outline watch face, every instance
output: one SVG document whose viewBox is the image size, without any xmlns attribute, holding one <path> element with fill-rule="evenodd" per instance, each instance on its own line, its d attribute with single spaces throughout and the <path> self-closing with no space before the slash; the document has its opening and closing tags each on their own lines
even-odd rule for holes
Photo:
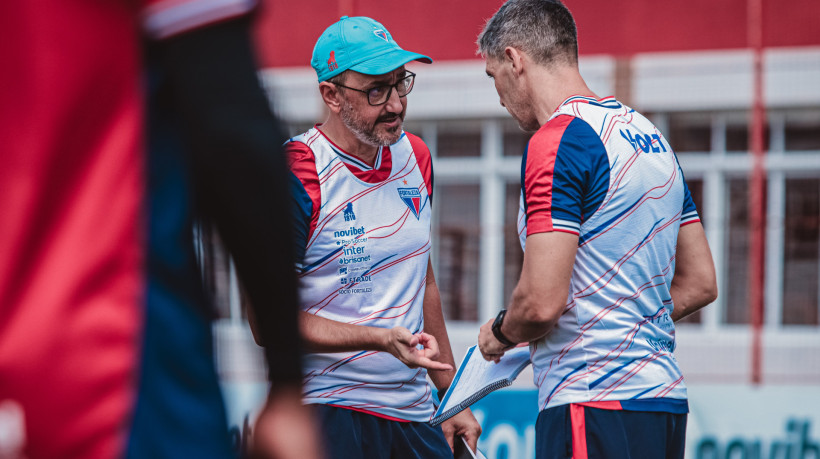
<svg viewBox="0 0 820 459">
<path fill-rule="evenodd" d="M 503 322 L 503 319 L 506 313 L 506 308 L 505 310 L 501 310 L 495 319 L 494 323 L 493 324 L 493 328 L 500 327 Z"/>
</svg>

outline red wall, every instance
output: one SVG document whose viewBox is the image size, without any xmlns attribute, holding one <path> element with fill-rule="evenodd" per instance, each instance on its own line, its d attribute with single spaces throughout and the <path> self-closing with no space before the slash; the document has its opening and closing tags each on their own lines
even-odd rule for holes
<svg viewBox="0 0 820 459">
<path fill-rule="evenodd" d="M 403 48 L 429 55 L 435 60 L 475 59 L 475 40 L 485 21 L 503 2 L 499 0 L 305 0 L 283 1 L 268 1 L 260 13 L 257 25 L 257 38 L 261 63 L 264 67 L 279 66 L 308 66 L 314 43 L 323 30 L 343 14 L 370 16 L 384 24 Z M 627 55 L 641 52 L 744 48 L 747 43 L 747 0 L 564 0 L 575 16 L 578 27 L 581 54 Z M 763 37 L 765 47 L 820 45 L 820 0 L 763 0 Z"/>
</svg>

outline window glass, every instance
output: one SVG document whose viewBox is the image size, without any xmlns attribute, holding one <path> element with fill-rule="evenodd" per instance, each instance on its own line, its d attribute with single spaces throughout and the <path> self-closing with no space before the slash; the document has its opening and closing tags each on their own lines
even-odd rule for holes
<svg viewBox="0 0 820 459">
<path fill-rule="evenodd" d="M 513 291 L 519 279 L 523 263 L 523 252 L 521 248 L 517 225 L 519 207 L 520 193 L 521 188 L 519 182 L 511 182 L 506 185 L 505 190 L 504 242 L 504 306 L 508 305 Z"/>
<path fill-rule="evenodd" d="M 728 188 L 727 223 L 724 227 L 727 232 L 727 264 L 725 292 L 726 306 L 724 313 L 724 322 L 731 324 L 750 324 L 751 313 L 748 299 L 749 273 L 748 265 L 749 259 L 749 241 L 750 243 L 748 204 L 748 180 L 744 178 L 735 178 L 728 180 Z"/>
<path fill-rule="evenodd" d="M 437 157 L 479 157 L 481 154 L 481 124 L 477 121 L 442 121 L 437 124 L 438 139 L 437 140 Z"/>
<path fill-rule="evenodd" d="M 480 189 L 478 184 L 436 184 L 436 200 L 434 205 L 438 216 L 435 230 L 438 250 L 438 268 L 436 274 L 436 280 L 440 290 L 445 318 L 449 320 L 478 321 L 478 304 L 477 300 L 479 273 L 479 240 L 480 234 L 479 199 Z"/>
<path fill-rule="evenodd" d="M 799 111 L 790 112 L 786 114 L 785 137 L 785 146 L 786 150 L 806 151 L 807 150 L 820 150 L 820 108 L 815 110 Z"/>
<path fill-rule="evenodd" d="M 751 113 L 747 111 L 741 112 L 730 112 L 726 114 L 726 152 L 748 154 L 751 147 L 749 142 Z M 764 153 L 770 149 L 770 126 L 764 121 L 763 144 Z"/>
<path fill-rule="evenodd" d="M 503 156 L 522 156 L 526 148 L 527 144 L 533 133 L 522 131 L 516 122 L 511 119 L 507 119 L 502 122 L 503 132 Z"/>
<path fill-rule="evenodd" d="M 696 152 L 708 152 L 711 148 L 711 116 L 707 113 L 671 113 L 668 117 L 668 125 L 667 132 L 664 133 L 673 150 L 677 153 Z"/>
<path fill-rule="evenodd" d="M 784 232 L 784 260 L 782 324 L 818 325 L 818 264 L 818 256 L 820 252 L 820 179 L 787 179 L 786 184 L 786 194 Z"/>
</svg>

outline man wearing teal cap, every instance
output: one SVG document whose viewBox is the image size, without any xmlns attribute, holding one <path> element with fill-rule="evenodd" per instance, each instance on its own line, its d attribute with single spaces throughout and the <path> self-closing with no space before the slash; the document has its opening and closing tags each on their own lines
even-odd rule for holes
<svg viewBox="0 0 820 459">
<path fill-rule="evenodd" d="M 454 364 L 429 255 L 431 246 L 432 161 L 429 150 L 419 137 L 403 132 L 402 125 L 415 75 L 404 67 L 409 61 L 433 62 L 429 57 L 403 50 L 383 25 L 367 17 L 344 17 L 325 30 L 316 43 L 311 63 L 317 74 L 321 96 L 328 109 L 327 120 L 286 143 L 291 173 L 297 264 L 300 279 L 301 327 L 308 353 L 304 360 L 304 404 L 317 405 L 326 437 L 328 450 L 332 458 L 452 458 L 452 444 L 461 435 L 474 450 L 481 427 L 468 409 L 436 428 L 428 424 L 435 407 L 428 375 L 440 392 L 448 387 L 454 376 Z"/>
</svg>

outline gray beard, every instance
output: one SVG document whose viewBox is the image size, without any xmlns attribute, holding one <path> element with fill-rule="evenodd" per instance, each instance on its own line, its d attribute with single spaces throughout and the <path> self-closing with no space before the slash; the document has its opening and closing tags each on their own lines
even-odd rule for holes
<svg viewBox="0 0 820 459">
<path fill-rule="evenodd" d="M 343 123 L 356 137 L 360 141 L 368 145 L 377 147 L 393 145 L 399 139 L 401 131 L 401 124 L 395 133 L 386 132 L 381 134 L 376 131 L 375 123 L 369 126 L 366 121 L 362 120 L 355 111 L 349 102 L 343 100 L 340 116 Z"/>
</svg>

